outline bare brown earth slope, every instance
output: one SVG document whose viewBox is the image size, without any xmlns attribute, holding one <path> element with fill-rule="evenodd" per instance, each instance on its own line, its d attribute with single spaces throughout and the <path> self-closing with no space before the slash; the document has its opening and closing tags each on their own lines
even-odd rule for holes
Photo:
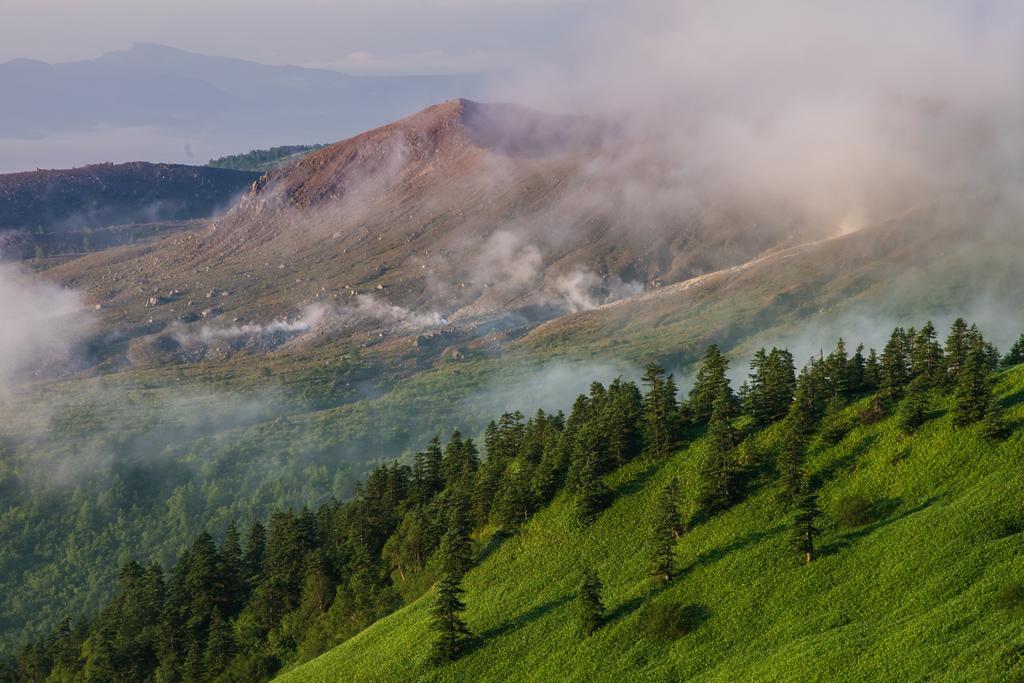
<svg viewBox="0 0 1024 683">
<path fill-rule="evenodd" d="M 613 127 L 587 118 L 550 116 L 511 105 L 454 100 L 323 149 L 261 178 L 237 208 L 200 230 L 177 234 L 159 243 L 92 254 L 52 270 L 51 277 L 85 292 L 90 303 L 101 307 L 106 329 L 122 328 L 138 347 L 156 345 L 160 359 L 197 360 L 216 346 L 218 351 L 310 344 L 353 336 L 365 347 L 418 337 L 426 330 L 440 336 L 440 348 L 490 335 L 514 339 L 546 320 L 746 262 L 770 250 L 821 237 L 822 232 L 783 217 L 774 222 L 743 206 L 673 206 L 670 186 L 638 199 L 621 175 L 627 171 L 659 176 L 659 169 L 629 167 L 622 161 L 628 141 Z M 272 343 L 251 343 L 269 325 L 277 335 Z"/>
</svg>

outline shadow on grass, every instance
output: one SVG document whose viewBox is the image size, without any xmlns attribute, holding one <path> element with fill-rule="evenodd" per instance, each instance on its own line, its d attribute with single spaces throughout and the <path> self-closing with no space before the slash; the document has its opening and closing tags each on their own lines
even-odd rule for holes
<svg viewBox="0 0 1024 683">
<path fill-rule="evenodd" d="M 645 467 L 628 480 L 615 487 L 610 493 L 608 500 L 609 505 L 613 501 L 621 497 L 630 495 L 639 491 L 645 486 L 664 463 L 664 461 L 653 461 L 643 466 Z"/>
<path fill-rule="evenodd" d="M 683 577 L 698 568 L 709 565 L 722 559 L 732 553 L 782 533 L 786 530 L 786 525 L 777 525 L 767 530 L 751 532 L 743 535 L 724 545 L 703 553 L 688 565 L 681 567 L 677 573 L 676 579 Z"/>
<path fill-rule="evenodd" d="M 1010 409 L 1024 402 L 1024 389 L 1021 389 L 998 401 L 1001 407 L 1005 410 Z M 1012 434 L 1024 428 L 1024 420 L 1006 420 L 1007 435 Z"/>
<path fill-rule="evenodd" d="M 1000 401 L 1001 405 L 1005 408 L 1011 408 L 1024 402 L 1024 388 L 1011 394 Z"/>
<path fill-rule="evenodd" d="M 574 594 L 565 594 L 559 597 L 534 607 L 522 614 L 493 628 L 483 631 L 478 635 L 478 639 L 483 641 L 503 635 L 528 624 L 542 617 L 573 599 Z"/>
<path fill-rule="evenodd" d="M 609 623 L 625 617 L 631 614 L 639 608 L 647 599 L 656 595 L 663 591 L 669 584 L 662 584 L 654 587 L 645 595 L 632 598 L 622 603 L 606 614 L 605 623 Z"/>
<path fill-rule="evenodd" d="M 707 605 L 695 603 L 684 607 L 682 611 L 683 622 L 686 628 L 688 633 L 697 630 L 711 618 L 711 612 Z"/>
<path fill-rule="evenodd" d="M 734 504 L 741 503 L 747 498 L 755 494 L 765 487 L 773 485 L 778 479 L 777 459 L 767 452 L 753 449 L 753 463 L 738 467 L 734 482 L 736 493 Z M 751 442 L 745 440 L 740 444 L 739 448 L 755 449 Z"/>
<path fill-rule="evenodd" d="M 842 457 L 831 462 L 819 472 L 816 478 L 821 482 L 826 482 L 831 480 L 836 477 L 839 473 L 847 470 L 862 456 L 871 450 L 878 438 L 874 433 L 863 438 L 855 445 Z"/>
<path fill-rule="evenodd" d="M 509 532 L 504 530 L 499 530 L 494 533 L 487 541 L 485 545 L 480 550 L 473 564 L 477 565 L 481 564 L 491 556 L 502 544 L 505 540 L 513 535 Z"/>
<path fill-rule="evenodd" d="M 897 498 L 889 499 L 884 499 L 875 504 L 875 511 L 880 517 L 873 522 L 846 533 L 831 542 L 820 546 L 819 554 L 825 555 L 838 552 L 848 547 L 858 540 L 876 531 L 910 516 L 925 509 L 938 500 L 938 496 L 933 496 L 921 503 L 896 515 L 891 514 L 898 508 L 901 501 Z"/>
</svg>

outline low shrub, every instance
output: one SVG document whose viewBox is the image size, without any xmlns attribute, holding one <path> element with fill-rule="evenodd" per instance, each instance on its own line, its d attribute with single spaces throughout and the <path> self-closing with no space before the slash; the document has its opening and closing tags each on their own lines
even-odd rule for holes
<svg viewBox="0 0 1024 683">
<path fill-rule="evenodd" d="M 706 619 L 706 610 L 699 606 L 684 606 L 677 603 L 648 603 L 642 609 L 639 617 L 641 630 L 650 637 L 665 640 L 673 640 L 693 631 Z"/>
<path fill-rule="evenodd" d="M 860 494 L 848 494 L 839 498 L 835 505 L 834 512 L 835 519 L 842 525 L 849 528 L 854 528 L 863 526 L 875 520 L 876 512 L 874 503 L 868 498 Z"/>
<path fill-rule="evenodd" d="M 1017 582 L 1009 582 L 1000 586 L 996 593 L 995 601 L 997 606 L 1002 609 L 1009 611 L 1013 616 L 1020 616 L 1024 615 L 1024 586 Z"/>
</svg>

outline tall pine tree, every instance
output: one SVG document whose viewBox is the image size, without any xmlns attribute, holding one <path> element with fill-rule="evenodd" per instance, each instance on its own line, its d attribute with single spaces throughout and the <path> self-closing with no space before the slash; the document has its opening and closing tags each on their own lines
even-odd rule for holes
<svg viewBox="0 0 1024 683">
<path fill-rule="evenodd" d="M 794 500 L 799 492 L 801 475 L 806 445 L 806 435 L 800 424 L 800 420 L 797 413 L 791 412 L 783 424 L 782 446 L 778 461 L 778 466 L 782 487 L 783 498 Z"/>
<path fill-rule="evenodd" d="M 605 608 L 601 596 L 603 585 L 596 571 L 588 567 L 584 569 L 578 598 L 579 604 L 580 631 L 585 635 L 591 635 L 603 625 L 605 617 Z"/>
<path fill-rule="evenodd" d="M 598 473 L 596 457 L 592 455 L 585 458 L 581 464 L 575 487 L 574 510 L 577 521 L 582 525 L 586 526 L 593 522 L 604 508 L 608 496 L 608 492 Z"/>
<path fill-rule="evenodd" d="M 1012 346 L 1006 355 L 1001 359 L 1001 365 L 1006 368 L 1024 363 L 1024 334 L 1022 334 Z"/>
<path fill-rule="evenodd" d="M 909 374 L 906 353 L 906 332 L 901 328 L 895 328 L 883 352 L 881 360 L 878 393 L 881 404 L 888 411 L 895 407 L 902 396 Z"/>
<path fill-rule="evenodd" d="M 719 395 L 715 402 L 708 429 L 709 448 L 701 467 L 698 493 L 702 508 L 708 515 L 727 508 L 733 499 L 733 488 L 735 468 L 733 452 L 738 438 L 732 423 L 732 405 L 723 386 L 719 388 Z"/>
<path fill-rule="evenodd" d="M 676 386 L 672 375 L 666 375 L 665 370 L 652 362 L 646 368 L 643 378 L 643 383 L 647 389 L 642 401 L 642 430 L 644 447 L 649 454 L 657 458 L 668 457 L 678 438 L 678 424 L 679 414 L 676 396 Z"/>
<path fill-rule="evenodd" d="M 984 342 L 978 337 L 973 341 L 956 373 L 957 379 L 953 417 L 954 425 L 965 426 L 980 421 L 984 416 L 992 395 L 992 386 L 989 369 L 986 360 Z"/>
<path fill-rule="evenodd" d="M 664 583 L 671 581 L 675 571 L 674 550 L 676 542 L 683 529 L 678 507 L 679 503 L 679 485 L 677 480 L 673 478 L 660 494 L 657 501 L 652 532 L 651 561 L 651 572 L 655 579 Z"/>
<path fill-rule="evenodd" d="M 908 434 L 912 433 L 926 421 L 929 408 L 929 387 L 933 381 L 927 373 L 920 373 L 908 385 L 905 396 L 899 408 L 898 417 L 901 429 Z"/>
<path fill-rule="evenodd" d="M 431 611 L 431 628 L 436 633 L 431 652 L 431 661 L 436 664 L 443 664 L 454 661 L 464 654 L 473 635 L 462 616 L 466 608 L 462 598 L 464 593 L 459 575 L 448 574 L 437 584 L 435 601 Z"/>
<path fill-rule="evenodd" d="M 815 539 L 819 533 L 819 529 L 815 525 L 815 521 L 821 515 L 817 503 L 817 495 L 809 478 L 805 476 L 801 482 L 795 504 L 795 509 L 792 526 L 792 542 L 794 549 L 803 556 L 805 564 L 810 564 L 815 556 Z"/>
<path fill-rule="evenodd" d="M 698 423 L 706 423 L 711 417 L 715 401 L 724 389 L 730 401 L 735 401 L 726 375 L 728 368 L 728 362 L 716 345 L 712 345 L 707 348 L 693 387 L 689 396 L 689 408 L 692 419 Z"/>
</svg>

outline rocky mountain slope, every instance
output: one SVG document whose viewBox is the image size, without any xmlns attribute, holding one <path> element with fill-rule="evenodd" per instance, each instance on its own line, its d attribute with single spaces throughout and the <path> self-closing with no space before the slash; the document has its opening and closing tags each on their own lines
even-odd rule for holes
<svg viewBox="0 0 1024 683">
<path fill-rule="evenodd" d="M 744 206 L 677 210 L 666 187 L 638 198 L 620 176 L 633 168 L 625 153 L 633 143 L 614 127 L 587 118 L 550 116 L 509 105 L 487 105 L 457 99 L 323 149 L 263 177 L 237 207 L 202 230 L 174 236 L 158 244 L 91 255 L 52 270 L 51 277 L 86 292 L 89 302 L 102 307 L 107 326 L 138 327 L 144 321 L 146 335 L 162 334 L 173 324 L 177 340 L 247 324 L 250 330 L 285 329 L 308 345 L 355 336 L 363 346 L 386 344 L 396 338 L 412 340 L 429 330 L 462 342 L 496 333 L 510 340 L 551 318 L 746 262 L 769 250 L 821 236 L 822 230 L 782 217 L 774 222 Z M 203 357 L 202 349 L 175 357 Z M 172 350 L 165 337 L 153 342 Z"/>
</svg>

